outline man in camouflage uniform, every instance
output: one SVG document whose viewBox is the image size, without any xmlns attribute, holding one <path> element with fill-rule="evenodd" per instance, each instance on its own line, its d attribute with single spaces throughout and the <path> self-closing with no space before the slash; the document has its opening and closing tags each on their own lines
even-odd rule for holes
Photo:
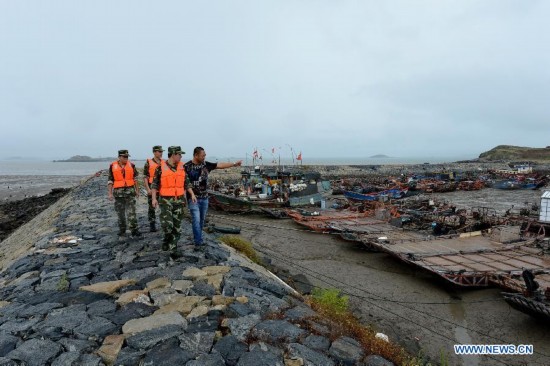
<svg viewBox="0 0 550 366">
<path fill-rule="evenodd" d="M 152 203 L 153 207 L 161 206 L 160 221 L 164 234 L 164 238 L 162 246 L 162 250 L 170 250 L 170 255 L 173 260 L 183 255 L 177 249 L 177 243 L 181 235 L 181 226 L 183 218 L 184 207 L 186 202 L 185 195 L 185 190 L 189 193 L 191 201 L 196 201 L 194 194 L 184 170 L 180 155 L 184 154 L 180 146 L 170 146 L 168 149 L 168 160 L 162 162 L 160 166 L 156 169 L 152 184 Z M 160 195 L 157 201 L 157 193 Z"/>
<path fill-rule="evenodd" d="M 156 216 L 155 209 L 152 205 L 152 192 L 150 187 L 153 181 L 155 169 L 160 165 L 163 160 L 162 158 L 163 150 L 161 145 L 157 145 L 152 148 L 154 157 L 151 159 L 147 159 L 144 166 L 144 177 L 143 181 L 148 195 L 148 218 L 150 225 L 150 232 L 157 232 L 156 225 Z"/>
<path fill-rule="evenodd" d="M 140 237 L 141 235 L 138 229 L 137 222 L 136 210 L 135 206 L 137 197 L 139 197 L 139 191 L 137 178 L 138 174 L 134 164 L 128 161 L 128 150 L 118 150 L 118 160 L 112 163 L 109 168 L 108 193 L 108 198 L 115 201 L 115 210 L 118 216 L 119 232 L 119 240 L 124 240 L 126 235 L 127 223 L 128 222 L 132 237 Z"/>
</svg>

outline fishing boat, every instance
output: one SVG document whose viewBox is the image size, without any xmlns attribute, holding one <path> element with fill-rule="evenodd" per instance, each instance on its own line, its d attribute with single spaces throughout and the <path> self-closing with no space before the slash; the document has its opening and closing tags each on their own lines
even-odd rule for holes
<svg viewBox="0 0 550 366">
<path fill-rule="evenodd" d="M 538 189 L 542 187 L 547 183 L 546 179 L 536 179 L 531 177 L 522 180 L 518 179 L 513 179 L 497 181 L 493 184 L 493 188 L 504 190 L 517 190 L 521 189 L 532 190 Z"/>
<path fill-rule="evenodd" d="M 257 166 L 252 170 L 242 170 L 240 183 L 229 188 L 209 190 L 210 199 L 209 203 L 212 208 L 230 212 L 262 212 L 266 209 L 318 205 L 324 199 L 322 194 L 330 190 L 330 182 L 321 180 L 319 172 L 305 172 L 300 169 L 276 170 L 268 171 Z"/>
<path fill-rule="evenodd" d="M 408 189 L 394 188 L 378 192 L 374 192 L 366 194 L 350 191 L 344 191 L 343 193 L 346 198 L 355 201 L 371 201 L 393 199 L 399 199 L 404 197 L 407 195 Z"/>
<path fill-rule="evenodd" d="M 550 274 L 545 274 L 535 275 L 532 270 L 524 269 L 522 272 L 522 276 L 525 286 L 519 293 L 503 293 L 505 301 L 515 309 L 540 319 L 550 322 Z"/>
</svg>

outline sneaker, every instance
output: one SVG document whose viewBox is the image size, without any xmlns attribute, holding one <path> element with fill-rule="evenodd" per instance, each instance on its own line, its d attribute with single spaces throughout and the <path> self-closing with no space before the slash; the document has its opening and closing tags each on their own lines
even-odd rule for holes
<svg viewBox="0 0 550 366">
<path fill-rule="evenodd" d="M 118 236 L 118 240 L 119 242 L 123 242 L 126 241 L 126 235 L 124 234 L 119 234 Z"/>
<path fill-rule="evenodd" d="M 203 245 L 195 245 L 194 247 L 194 251 L 204 252 L 205 250 L 205 246 Z"/>
<path fill-rule="evenodd" d="M 161 248 L 162 248 L 163 251 L 168 251 L 169 249 L 169 245 L 167 243 L 163 243 Z"/>
<path fill-rule="evenodd" d="M 157 231 L 156 224 L 154 223 L 150 223 L 150 232 L 155 232 Z"/>
<path fill-rule="evenodd" d="M 175 250 L 170 253 L 170 258 L 172 258 L 174 260 L 182 257 L 183 255 L 180 251 L 176 250 Z"/>
</svg>

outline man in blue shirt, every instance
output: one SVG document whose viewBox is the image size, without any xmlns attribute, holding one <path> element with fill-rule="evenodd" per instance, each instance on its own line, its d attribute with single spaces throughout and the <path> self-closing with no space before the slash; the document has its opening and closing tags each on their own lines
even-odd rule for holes
<svg viewBox="0 0 550 366">
<path fill-rule="evenodd" d="M 184 164 L 184 168 L 191 183 L 192 189 L 196 198 L 196 202 L 191 201 L 189 192 L 187 197 L 190 214 L 191 214 L 195 248 L 197 250 L 203 250 L 202 232 L 208 208 L 208 174 L 215 169 L 225 169 L 242 165 L 242 160 L 232 163 L 228 162 L 222 163 L 212 163 L 205 160 L 206 154 L 202 147 L 196 147 L 193 152 L 193 159 Z"/>
</svg>

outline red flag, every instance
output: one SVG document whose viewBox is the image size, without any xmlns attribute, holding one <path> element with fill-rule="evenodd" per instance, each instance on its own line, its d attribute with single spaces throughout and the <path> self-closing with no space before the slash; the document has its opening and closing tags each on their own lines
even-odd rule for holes
<svg viewBox="0 0 550 366">
<path fill-rule="evenodd" d="M 255 151 L 254 149 L 253 156 L 253 157 L 257 158 L 258 157 L 258 153 L 257 148 Z"/>
<path fill-rule="evenodd" d="M 296 160 L 297 160 L 301 161 L 302 159 L 302 153 L 300 152 L 297 157 Z"/>
</svg>

